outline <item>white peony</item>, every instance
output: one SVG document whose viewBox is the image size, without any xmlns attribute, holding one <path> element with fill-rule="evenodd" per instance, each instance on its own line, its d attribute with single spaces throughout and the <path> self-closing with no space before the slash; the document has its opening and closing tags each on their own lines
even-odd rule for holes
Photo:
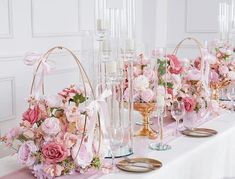
<svg viewBox="0 0 235 179">
<path fill-rule="evenodd" d="M 137 90 L 144 90 L 148 88 L 150 84 L 149 85 L 149 81 L 147 77 L 143 75 L 139 75 L 141 76 L 136 77 L 133 82 L 134 89 Z"/>
</svg>

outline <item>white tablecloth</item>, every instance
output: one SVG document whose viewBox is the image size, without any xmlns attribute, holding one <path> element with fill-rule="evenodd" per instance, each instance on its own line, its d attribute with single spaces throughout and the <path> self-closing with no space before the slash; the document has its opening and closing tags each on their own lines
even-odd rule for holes
<svg viewBox="0 0 235 179">
<path fill-rule="evenodd" d="M 172 149 L 168 151 L 162 151 L 160 152 L 148 150 L 146 146 L 141 145 L 140 147 L 146 147 L 146 152 L 145 157 L 149 157 L 154 158 L 159 160 L 163 162 L 163 167 L 158 170 L 153 171 L 148 173 L 140 174 L 136 174 L 124 172 L 117 172 L 112 174 L 104 175 L 99 178 L 104 179 L 166 179 L 221 179 L 225 177 L 235 177 L 235 113 L 231 113 L 227 112 L 227 113 L 208 122 L 202 126 L 215 129 L 219 132 L 216 136 L 208 138 L 191 138 L 183 136 L 178 138 L 170 143 Z M 7 157 L 0 159 L 0 176 L 3 176 L 11 172 L 20 168 L 20 166 L 14 157 Z"/>
</svg>

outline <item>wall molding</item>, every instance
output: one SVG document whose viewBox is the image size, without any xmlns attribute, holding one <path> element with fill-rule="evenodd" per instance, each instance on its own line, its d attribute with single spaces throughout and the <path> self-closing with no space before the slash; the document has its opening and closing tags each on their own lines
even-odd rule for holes
<svg viewBox="0 0 235 179">
<path fill-rule="evenodd" d="M 13 10 L 12 9 L 12 0 L 5 0 L 7 1 L 8 11 L 8 29 L 9 29 L 7 34 L 0 34 L 0 39 L 9 39 L 13 38 L 13 27 L 12 14 Z"/>
<path fill-rule="evenodd" d="M 188 0 L 185 0 L 185 5 L 184 12 L 185 10 L 184 14 L 185 18 L 184 16 L 185 23 L 184 23 L 185 25 L 184 30 L 185 28 L 185 33 L 191 34 L 192 33 L 208 33 L 213 34 L 218 33 L 218 30 L 216 31 L 217 30 L 213 31 L 204 30 L 196 29 L 190 29 L 189 31 L 188 26 L 188 10 L 189 12 L 188 6 L 188 2 L 189 4 Z"/>
<path fill-rule="evenodd" d="M 7 55 L 0 56 L 0 63 L 3 62 L 21 61 L 22 60 L 23 62 L 23 59 L 25 55 L 26 54 L 14 54 L 16 55 L 9 54 L 5 54 Z M 51 58 L 62 57 L 66 57 L 71 55 L 65 52 L 61 52 L 59 51 L 57 52 L 53 52 L 51 56 Z M 78 50 L 72 50 L 75 55 L 79 55 L 80 53 L 80 51 Z M 39 53 L 42 55 L 43 55 L 43 53 Z"/>
<path fill-rule="evenodd" d="M 0 83 L 6 81 L 10 81 L 11 83 L 11 95 L 12 99 L 11 101 L 12 113 L 10 115 L 6 116 L 0 116 L 0 122 L 6 121 L 8 120 L 12 120 L 16 118 L 16 98 L 15 93 L 16 95 L 15 88 L 15 77 L 9 76 L 5 77 L 0 77 Z"/>
<path fill-rule="evenodd" d="M 77 30 L 76 32 L 72 32 L 58 33 L 54 32 L 56 33 L 35 33 L 34 26 L 34 17 L 33 19 L 34 15 L 33 16 L 34 12 L 34 6 L 33 1 L 35 0 L 31 0 L 30 3 L 31 4 L 30 7 L 30 12 L 31 24 L 31 28 L 32 38 L 39 38 L 56 37 L 68 37 L 77 36 L 81 35 L 80 28 L 80 23 L 78 19 L 77 23 Z M 77 0 L 78 2 L 78 10 L 77 15 L 79 20 L 79 0 Z"/>
</svg>

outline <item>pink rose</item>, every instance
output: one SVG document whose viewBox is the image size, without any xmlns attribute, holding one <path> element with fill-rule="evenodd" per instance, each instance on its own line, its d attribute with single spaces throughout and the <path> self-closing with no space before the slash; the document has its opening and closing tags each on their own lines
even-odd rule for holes
<svg viewBox="0 0 235 179">
<path fill-rule="evenodd" d="M 93 158 L 93 154 L 90 150 L 89 152 L 86 145 L 85 144 L 85 142 L 81 147 L 79 151 L 80 144 L 80 140 L 78 140 L 78 141 L 74 147 L 73 147 L 71 151 L 72 158 L 73 158 L 75 163 L 82 168 L 84 168 L 89 165 L 90 165 L 91 162 Z"/>
<path fill-rule="evenodd" d="M 18 160 L 24 165 L 28 166 L 28 167 L 33 165 L 36 160 L 34 156 L 32 155 L 38 151 L 38 149 L 36 145 L 35 145 L 33 141 L 27 141 L 23 143 L 20 147 L 18 153 Z"/>
<path fill-rule="evenodd" d="M 171 88 L 167 88 L 167 93 L 173 96 L 173 89 Z"/>
<path fill-rule="evenodd" d="M 221 75 L 225 75 L 228 74 L 229 70 L 227 66 L 223 65 L 222 65 L 220 66 L 219 67 L 219 72 Z"/>
<path fill-rule="evenodd" d="M 194 67 L 199 70 L 200 70 L 201 66 L 201 57 L 197 57 L 194 62 Z"/>
<path fill-rule="evenodd" d="M 152 102 L 153 101 L 155 96 L 154 92 L 150 89 L 146 89 L 146 90 L 141 91 L 141 99 L 145 102 Z"/>
<path fill-rule="evenodd" d="M 40 112 L 39 106 L 34 106 L 33 108 L 29 108 L 26 112 L 24 112 L 23 116 L 23 120 L 24 120 L 28 121 L 31 125 L 35 123 L 39 120 Z"/>
<path fill-rule="evenodd" d="M 191 112 L 195 109 L 196 105 L 196 102 L 194 98 L 186 97 L 182 99 L 184 100 L 183 101 L 185 109 L 187 112 Z"/>
<path fill-rule="evenodd" d="M 170 62 L 170 70 L 169 68 L 170 73 L 176 74 L 180 74 L 183 70 L 183 67 L 181 63 L 178 58 L 174 55 L 167 55 L 168 58 Z"/>
<path fill-rule="evenodd" d="M 143 75 L 147 77 L 150 81 L 154 81 L 156 79 L 156 75 L 154 71 L 153 70 L 148 68 L 144 68 L 144 72 Z"/>
<path fill-rule="evenodd" d="M 69 153 L 67 149 L 62 145 L 58 143 L 54 142 L 49 142 L 51 143 L 48 143 L 44 145 L 43 144 L 42 151 L 43 157 L 44 157 L 46 162 L 49 163 L 55 163 L 60 162 L 64 160 L 68 157 Z"/>
<path fill-rule="evenodd" d="M 44 133 L 48 135 L 54 136 L 58 134 L 61 130 L 60 123 L 59 119 L 54 117 L 49 118 L 45 119 L 41 125 L 41 128 Z"/>
<path fill-rule="evenodd" d="M 60 165 L 46 165 L 43 167 L 43 171 L 47 174 L 52 177 L 56 177 L 61 176 L 62 172 L 64 169 L 65 168 Z"/>
<path fill-rule="evenodd" d="M 210 81 L 213 82 L 218 82 L 219 80 L 219 74 L 214 70 L 212 70 L 210 74 Z"/>
<path fill-rule="evenodd" d="M 201 80 L 201 72 L 199 70 L 195 69 L 191 70 L 190 69 L 187 73 L 185 78 L 187 79 L 185 80 L 190 80 L 197 81 Z"/>
</svg>

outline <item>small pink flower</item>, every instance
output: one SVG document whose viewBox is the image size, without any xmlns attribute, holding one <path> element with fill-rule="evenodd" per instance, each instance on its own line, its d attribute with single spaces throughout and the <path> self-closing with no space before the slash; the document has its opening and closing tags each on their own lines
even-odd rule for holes
<svg viewBox="0 0 235 179">
<path fill-rule="evenodd" d="M 219 67 L 219 72 L 221 75 L 225 75 L 228 74 L 229 70 L 227 66 L 223 65 L 222 65 L 220 66 Z"/>
<path fill-rule="evenodd" d="M 33 141 L 26 141 L 28 142 L 24 142 L 20 147 L 18 153 L 18 160 L 24 165 L 28 166 L 28 167 L 33 165 L 34 164 L 36 160 L 34 156 L 32 154 L 37 152 L 38 150 L 37 146 L 35 145 Z"/>
<path fill-rule="evenodd" d="M 61 176 L 62 172 L 64 169 L 65 168 L 60 165 L 54 164 L 56 165 L 46 165 L 43 167 L 43 171 L 47 174 L 52 177 L 56 177 Z"/>
<path fill-rule="evenodd" d="M 153 101 L 155 96 L 154 92 L 150 89 L 145 89 L 147 90 L 143 90 L 141 93 L 141 99 L 145 102 L 152 102 Z"/>
<path fill-rule="evenodd" d="M 213 82 L 218 82 L 219 80 L 219 74 L 214 70 L 212 70 L 210 74 L 210 81 Z"/>
<path fill-rule="evenodd" d="M 197 57 L 194 62 L 194 67 L 199 70 L 200 70 L 201 66 L 201 57 Z"/>
<path fill-rule="evenodd" d="M 25 112 L 24 112 L 23 116 L 23 120 L 24 120 L 28 121 L 31 125 L 35 123 L 39 120 L 40 115 L 40 111 L 39 106 L 35 106 L 31 108 L 30 108 Z"/>
<path fill-rule="evenodd" d="M 22 135 L 23 130 L 21 128 L 17 127 L 13 128 L 6 134 L 6 136 L 7 140 L 11 141 L 15 139 L 13 138 L 17 138 L 21 133 Z"/>
<path fill-rule="evenodd" d="M 58 143 L 54 142 L 49 142 L 51 143 L 48 143 L 42 146 L 42 151 L 43 157 L 44 157 L 46 162 L 49 163 L 55 163 L 60 162 L 64 160 L 68 157 L 69 153 L 67 149 L 62 145 Z"/>
<path fill-rule="evenodd" d="M 44 133 L 48 135 L 53 136 L 57 135 L 61 130 L 60 123 L 59 119 L 54 117 L 49 118 L 45 119 L 41 125 L 41 128 Z"/>
<path fill-rule="evenodd" d="M 186 97 L 182 99 L 184 100 L 183 101 L 185 109 L 187 112 L 191 112 L 195 109 L 196 105 L 196 102 L 194 98 Z"/>
<path fill-rule="evenodd" d="M 170 70 L 169 68 L 170 73 L 176 74 L 180 74 L 183 70 L 183 67 L 181 63 L 178 58 L 174 55 L 167 55 L 168 58 L 170 62 Z"/>
</svg>

